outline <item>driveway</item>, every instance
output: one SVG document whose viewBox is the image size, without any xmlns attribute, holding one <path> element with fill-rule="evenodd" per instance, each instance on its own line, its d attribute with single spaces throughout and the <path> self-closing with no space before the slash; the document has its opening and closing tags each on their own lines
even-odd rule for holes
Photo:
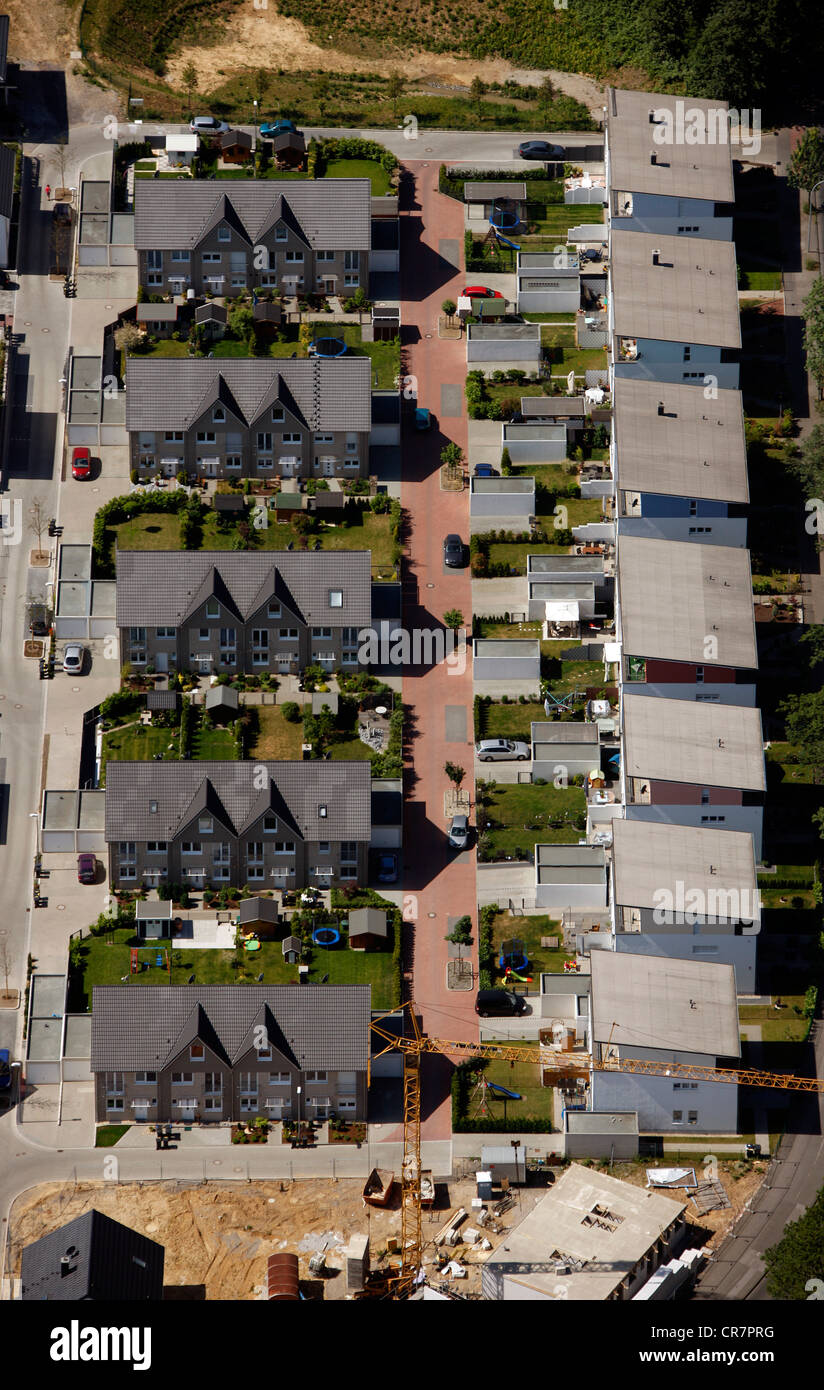
<svg viewBox="0 0 824 1390">
<path fill-rule="evenodd" d="M 508 613 L 514 622 L 518 614 L 526 617 L 528 589 L 526 575 L 516 578 L 502 578 L 473 580 L 471 584 L 473 613 L 483 616 L 494 617 Z"/>
</svg>

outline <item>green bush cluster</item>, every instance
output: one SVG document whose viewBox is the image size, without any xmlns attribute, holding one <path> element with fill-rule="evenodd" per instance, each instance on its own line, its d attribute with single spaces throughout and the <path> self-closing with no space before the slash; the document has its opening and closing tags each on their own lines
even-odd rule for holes
<svg viewBox="0 0 824 1390">
<path fill-rule="evenodd" d="M 330 162 L 342 159 L 361 159 L 374 161 L 380 164 L 386 173 L 391 174 L 399 166 L 398 158 L 384 146 L 375 141 L 354 137 L 324 139 L 319 142 L 314 172 L 315 177 L 321 176 Z"/>
<path fill-rule="evenodd" d="M 96 513 L 93 525 L 92 540 L 94 574 L 96 578 L 115 578 L 115 570 L 112 549 L 112 538 L 108 533 L 108 528 L 149 512 L 173 513 L 182 511 L 188 502 L 188 495 L 185 490 L 179 488 L 166 492 L 157 492 L 115 497 L 101 507 Z"/>
</svg>

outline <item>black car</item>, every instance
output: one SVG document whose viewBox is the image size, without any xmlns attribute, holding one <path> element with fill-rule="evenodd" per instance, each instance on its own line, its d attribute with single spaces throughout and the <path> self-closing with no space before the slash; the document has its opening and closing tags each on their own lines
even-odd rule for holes
<svg viewBox="0 0 824 1390">
<path fill-rule="evenodd" d="M 464 563 L 464 548 L 463 543 L 459 535 L 452 533 L 446 536 L 444 540 L 443 551 L 444 562 L 446 566 L 455 567 L 462 567 Z"/>
<path fill-rule="evenodd" d="M 526 1011 L 527 1005 L 524 997 L 504 989 L 488 989 L 478 991 L 475 1003 L 475 1013 L 482 1017 L 511 1016 L 520 1015 Z"/>
<path fill-rule="evenodd" d="M 560 161 L 564 160 L 565 154 L 563 147 L 541 140 L 528 140 L 518 146 L 518 157 L 525 160 Z"/>
</svg>

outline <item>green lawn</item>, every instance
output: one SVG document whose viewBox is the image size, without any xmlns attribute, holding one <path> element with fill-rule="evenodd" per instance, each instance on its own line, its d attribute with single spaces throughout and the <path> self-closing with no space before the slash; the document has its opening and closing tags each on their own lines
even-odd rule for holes
<svg viewBox="0 0 824 1390">
<path fill-rule="evenodd" d="M 604 684 L 604 670 L 602 662 L 584 661 L 561 661 L 560 653 L 582 646 L 580 642 L 551 640 L 541 642 L 542 660 L 542 668 L 555 694 L 565 693 L 575 689 Z"/>
<path fill-rule="evenodd" d="M 396 386 L 400 371 L 400 349 L 397 341 L 363 342 L 361 325 L 354 323 L 338 323 L 330 316 L 329 320 L 313 321 L 317 337 L 330 336 L 341 338 L 347 343 L 350 355 L 370 357 L 372 363 L 373 385 L 375 389 L 389 390 Z M 295 354 L 303 358 L 307 354 L 298 346 L 298 324 L 283 325 L 281 332 L 285 341 L 274 341 L 268 346 L 267 355 L 274 358 L 290 358 Z M 258 355 L 251 352 L 246 341 L 227 337 L 212 344 L 209 349 L 216 358 L 242 358 Z M 137 355 L 166 358 L 183 358 L 190 356 L 188 342 L 162 338 L 148 351 Z"/>
<path fill-rule="evenodd" d="M 114 1146 L 118 1141 L 129 1129 L 130 1125 L 99 1125 L 96 1130 L 95 1143 L 95 1147 L 99 1148 Z"/>
<path fill-rule="evenodd" d="M 162 728 L 133 724 L 103 733 L 100 778 L 101 787 L 105 786 L 105 771 L 108 760 L 127 761 L 148 761 L 158 753 L 167 759 L 175 760 L 179 758 L 179 732 L 177 728 Z"/>
<path fill-rule="evenodd" d="M 354 760 L 369 761 L 373 760 L 374 755 L 368 746 L 356 736 L 351 738 L 335 741 L 329 745 L 329 753 L 332 761 L 350 761 Z"/>
<path fill-rule="evenodd" d="M 366 508 L 362 511 L 360 521 L 346 526 L 338 524 L 322 527 L 316 534 L 323 550 L 369 550 L 372 554 L 372 569 L 374 578 L 392 578 L 394 573 L 392 559 L 394 544 L 391 534 L 389 514 L 375 514 Z M 180 518 L 178 514 L 146 513 L 110 528 L 121 550 L 143 550 L 152 549 L 175 550 L 180 548 Z M 249 548 L 272 550 L 286 549 L 289 543 L 296 544 L 295 532 L 289 523 L 271 520 L 264 529 L 254 529 Z M 224 529 L 218 529 L 216 514 L 209 509 L 203 519 L 201 549 L 233 550 L 238 534 L 235 523 L 224 523 Z"/>
<path fill-rule="evenodd" d="M 566 526 L 562 529 L 568 529 L 588 523 L 600 521 L 603 511 L 604 500 L 596 496 L 591 498 L 559 498 L 555 507 L 566 509 Z M 548 512 L 537 511 L 538 522 L 548 531 L 553 528 L 556 515 L 563 517 L 563 513 L 556 510 Z M 540 494 L 535 505 L 540 503 Z"/>
<path fill-rule="evenodd" d="M 301 747 L 303 736 L 302 721 L 292 723 L 283 717 L 282 706 L 274 705 L 251 706 L 256 729 L 251 739 L 247 757 L 263 760 L 297 761 L 301 759 Z"/>
<path fill-rule="evenodd" d="M 772 765 L 776 765 L 781 769 L 784 783 L 796 782 L 800 784 L 813 785 L 813 770 L 811 766 L 801 760 L 798 750 L 786 742 L 773 741 L 765 753 L 769 773 Z"/>
<path fill-rule="evenodd" d="M 747 1023 L 756 1024 L 761 1028 L 761 1041 L 766 1042 L 801 1042 L 806 1036 L 808 1028 L 808 1020 L 799 1011 L 803 1009 L 804 995 L 787 995 L 782 994 L 780 998 L 784 1008 L 777 1010 L 772 1005 L 739 1005 L 739 1023 L 744 1030 Z"/>
<path fill-rule="evenodd" d="M 558 545 L 553 543 L 527 541 L 529 542 L 491 542 L 489 549 L 489 563 L 509 565 L 509 575 L 525 575 L 528 554 L 570 554 L 570 547 Z"/>
<path fill-rule="evenodd" d="M 575 326 L 560 324 L 544 324 L 541 329 L 541 341 L 544 348 L 550 350 L 549 356 L 553 367 L 556 371 L 566 373 L 571 370 L 582 373 L 587 369 L 607 368 L 609 359 L 603 348 L 579 349 L 575 346 Z"/>
<path fill-rule="evenodd" d="M 191 747 L 192 757 L 198 760 L 235 761 L 235 749 L 234 740 L 231 730 L 227 728 L 215 727 L 210 728 L 196 727 L 193 733 Z"/>
<path fill-rule="evenodd" d="M 140 959 L 149 965 L 133 976 L 130 972 L 130 949 L 136 940 L 130 928 L 118 928 L 102 936 L 84 937 L 82 944 L 82 975 L 71 986 L 72 1007 L 78 1011 L 90 1010 L 93 986 L 107 984 L 119 985 L 123 976 L 128 976 L 129 986 L 169 984 L 164 953 L 169 950 L 169 943 L 163 941 L 141 950 Z M 197 984 L 254 983 L 261 972 L 265 983 L 281 984 L 298 982 L 298 966 L 284 963 L 280 941 L 262 941 L 260 950 L 252 954 L 230 950 L 187 949 L 185 945 L 171 949 L 171 984 L 185 984 L 193 973 Z M 326 973 L 330 983 L 371 983 L 373 987 L 372 1004 L 377 1010 L 393 1006 L 393 967 L 391 943 L 385 952 L 354 952 L 349 950 L 344 930 L 341 945 L 330 951 L 314 947 L 309 973 L 309 980 L 317 984 Z M 159 967 L 154 963 L 159 949 L 164 962 Z"/>
<path fill-rule="evenodd" d="M 555 936 L 563 943 L 562 923 L 547 916 L 516 916 L 506 912 L 499 912 L 493 921 L 492 934 L 495 951 L 496 967 L 500 956 L 502 944 L 516 939 L 521 941 L 529 963 L 525 973 L 531 975 L 536 985 L 541 972 L 562 973 L 564 961 L 569 959 L 569 952 L 564 950 L 561 945 L 555 950 L 541 946 L 541 937 Z M 503 972 L 499 969 L 493 982 L 496 986 L 504 983 Z"/>
<path fill-rule="evenodd" d="M 557 788 L 551 785 L 539 786 L 528 784 L 500 784 L 494 788 L 485 807 L 478 806 L 477 817 L 479 831 L 493 858 L 508 855 L 531 859 L 535 843 L 574 843 L 583 828 L 586 812 L 586 799 L 582 787 Z M 492 823 L 493 829 L 484 829 L 488 822 Z"/>
<path fill-rule="evenodd" d="M 780 270 L 741 270 L 741 281 L 739 288 L 743 290 L 771 290 L 780 291 L 782 278 Z"/>
<path fill-rule="evenodd" d="M 390 183 L 389 176 L 380 164 L 373 160 L 363 159 L 339 159 L 331 161 L 326 165 L 324 177 L 329 178 L 370 178 L 372 183 L 372 196 L 380 196 L 390 193 Z"/>
<path fill-rule="evenodd" d="M 516 703 L 504 704 L 495 702 L 485 707 L 485 738 L 507 737 L 529 741 L 531 723 L 546 720 L 543 704 L 538 702 Z M 490 764 L 490 777 L 494 776 L 494 764 Z"/>
<path fill-rule="evenodd" d="M 487 639 L 540 638 L 542 627 L 541 621 L 512 623 L 496 622 L 490 619 L 477 618 L 476 623 L 476 630 L 474 636 Z"/>
<path fill-rule="evenodd" d="M 486 1090 L 485 1097 L 486 1110 L 490 1117 L 504 1119 L 504 1113 L 515 1131 L 519 1120 L 538 1119 L 545 1121 L 546 1131 L 551 1131 L 552 1123 L 554 1088 L 541 1085 L 541 1069 L 539 1063 L 539 1045 L 538 1041 L 511 1039 L 520 1048 L 534 1050 L 536 1059 L 535 1064 L 497 1060 L 488 1062 L 483 1071 L 484 1080 L 504 1087 L 520 1096 L 521 1100 L 506 1099 Z M 477 1098 L 470 1099 L 469 1117 L 480 1116 Z"/>
</svg>

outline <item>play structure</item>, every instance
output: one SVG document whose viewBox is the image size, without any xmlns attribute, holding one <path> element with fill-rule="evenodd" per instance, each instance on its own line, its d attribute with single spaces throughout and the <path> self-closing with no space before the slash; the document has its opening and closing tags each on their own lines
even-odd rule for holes
<svg viewBox="0 0 824 1390">
<path fill-rule="evenodd" d="M 502 234 L 494 222 L 492 226 L 496 236 L 497 241 L 516 251 L 521 251 L 521 245 L 515 243 Z M 512 226 L 511 230 L 515 230 Z"/>
<path fill-rule="evenodd" d="M 340 933 L 338 929 L 328 925 L 314 929 L 312 935 L 313 944 L 322 947 L 331 947 L 337 945 L 340 941 Z"/>
<path fill-rule="evenodd" d="M 508 972 L 519 972 L 528 969 L 528 958 L 524 948 L 523 941 L 519 939 L 513 939 L 502 942 L 499 963 L 501 969 Z"/>
<path fill-rule="evenodd" d="M 314 340 L 310 345 L 310 354 L 322 358 L 336 358 L 345 354 L 348 349 L 344 340 L 329 336 Z"/>
<path fill-rule="evenodd" d="M 490 212 L 490 225 L 496 232 L 505 231 L 513 231 L 521 224 L 521 218 L 514 200 L 507 198 L 497 198 L 493 202 Z"/>
<path fill-rule="evenodd" d="M 504 974 L 505 983 L 508 984 L 513 981 L 519 983 L 531 983 L 534 978 L 530 975 L 524 975 L 517 973 L 509 967 L 505 967 Z"/>
<path fill-rule="evenodd" d="M 473 1118 L 484 1117 L 493 1117 L 495 1112 L 492 1107 L 492 1102 L 503 1102 L 504 1114 L 506 1120 L 507 1105 L 509 1101 L 519 1101 L 523 1099 L 522 1095 L 498 1083 L 487 1081 L 482 1071 L 475 1075 L 475 1083 L 472 1094 L 474 1104 Z"/>
<path fill-rule="evenodd" d="M 130 975 L 134 975 L 153 967 L 166 970 L 170 983 L 171 981 L 171 963 L 170 952 L 166 947 L 130 947 Z M 148 955 L 155 959 L 140 959 Z"/>
</svg>

